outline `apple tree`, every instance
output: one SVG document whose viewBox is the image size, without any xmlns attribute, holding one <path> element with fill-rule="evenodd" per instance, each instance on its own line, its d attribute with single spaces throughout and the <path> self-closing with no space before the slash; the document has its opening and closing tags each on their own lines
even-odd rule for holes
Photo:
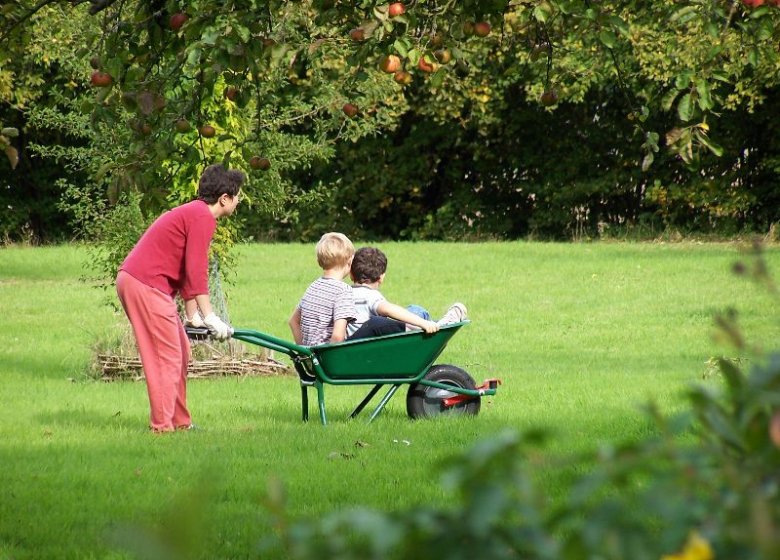
<svg viewBox="0 0 780 560">
<path fill-rule="evenodd" d="M 394 129 L 419 90 L 431 93 L 423 110 L 441 120 L 498 120 L 518 92 L 525 102 L 556 112 L 561 104 L 578 105 L 595 93 L 605 92 L 613 107 L 618 100 L 632 131 L 640 168 L 649 170 L 664 144 L 686 164 L 694 164 L 701 154 L 722 154 L 722 146 L 712 128 L 725 110 L 760 108 L 766 89 L 777 86 L 780 9 L 775 1 L 701 0 L 609 3 L 596 0 L 425 0 L 389 3 L 375 0 L 247 0 L 231 1 L 46 0 L 10 2 L 0 16 L 11 34 L 31 22 L 42 6 L 57 5 L 93 19 L 93 34 L 77 54 L 93 67 L 81 77 L 80 86 L 94 90 L 93 100 L 81 108 L 89 111 L 92 141 L 106 148 L 94 172 L 114 201 L 124 192 L 139 191 L 147 208 L 159 209 L 189 197 L 201 167 L 218 160 L 247 171 L 251 180 L 246 192 L 259 209 L 273 211 L 289 205 L 300 206 L 327 194 L 327 184 L 296 191 L 290 175 L 333 157 L 335 146 Z M 4 31 L 0 44 L 11 35 Z"/>
<path fill-rule="evenodd" d="M 610 217 L 633 220 L 648 209 L 659 212 L 664 223 L 696 226 L 722 216 L 739 218 L 757 212 L 772 222 L 772 213 L 758 207 L 768 179 L 757 188 L 746 185 L 747 169 L 760 165 L 746 126 L 764 126 L 754 113 L 772 115 L 765 102 L 777 88 L 777 48 L 780 11 L 774 4 L 755 8 L 739 2 L 675 2 L 642 3 L 532 2 L 509 2 L 501 13 L 490 13 L 491 30 L 485 38 L 474 35 L 471 21 L 485 16 L 459 12 L 460 6 L 441 15 L 427 49 L 434 72 L 423 72 L 412 64 L 416 57 L 394 43 L 379 65 L 400 63 L 415 79 L 402 90 L 408 107 L 395 129 L 355 147 L 341 145 L 336 162 L 313 177 L 340 181 L 324 218 L 310 212 L 305 219 L 322 229 L 329 216 L 341 209 L 340 221 L 367 232 L 357 220 L 368 215 L 372 236 L 413 236 L 421 231 L 437 238 L 467 235 L 483 222 L 493 220 L 488 234 L 525 235 L 531 231 L 559 237 L 575 233 L 585 220 L 593 224 Z M 409 5 L 405 17 L 420 10 Z M 305 190 L 306 174 L 296 182 Z"/>
<path fill-rule="evenodd" d="M 90 2 L 104 32 L 91 54 L 95 68 L 89 80 L 96 89 L 94 118 L 135 131 L 128 161 L 114 162 L 123 182 L 151 189 L 192 179 L 202 162 L 221 160 L 256 174 L 250 161 L 267 160 L 272 164 L 262 175 L 266 204 L 280 204 L 286 191 L 283 171 L 331 155 L 334 141 L 356 139 L 394 125 L 403 105 L 403 89 L 412 80 L 427 80 L 427 86 L 446 92 L 474 66 L 519 65 L 529 80 L 523 89 L 526 97 L 550 108 L 561 102 L 578 103 L 591 91 L 616 87 L 627 103 L 626 119 L 634 122 L 644 155 L 642 166 L 647 170 L 663 142 L 689 164 L 700 150 L 722 153 L 717 138 L 710 138 L 711 123 L 722 111 L 743 105 L 753 108 L 761 103 L 763 89 L 776 85 L 780 11 L 774 3 L 705 0 L 607 3 L 587 0 L 488 0 L 395 2 L 314 0 L 295 2 L 256 0 L 229 3 L 207 0 L 185 3 L 159 0 L 155 2 Z M 651 113 L 673 112 L 674 123 L 668 130 L 652 130 L 645 125 Z M 471 84 L 469 93 L 493 99 L 491 84 Z"/>
</svg>

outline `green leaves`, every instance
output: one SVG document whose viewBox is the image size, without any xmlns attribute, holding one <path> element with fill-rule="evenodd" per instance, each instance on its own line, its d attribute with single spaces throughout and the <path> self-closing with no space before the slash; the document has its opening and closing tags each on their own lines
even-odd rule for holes
<svg viewBox="0 0 780 560">
<path fill-rule="evenodd" d="M 708 111 L 713 108 L 713 100 L 711 95 L 709 83 L 705 80 L 700 78 L 695 81 L 696 87 L 695 91 L 697 95 L 697 102 L 702 111 Z"/>
<path fill-rule="evenodd" d="M 202 30 L 201 41 L 203 45 L 210 46 L 215 46 L 222 32 L 221 30 L 216 28 L 211 27 L 207 27 Z"/>
<path fill-rule="evenodd" d="M 676 99 L 676 109 L 679 120 L 683 123 L 688 123 L 698 117 L 703 118 L 699 124 L 687 127 L 676 127 L 667 133 L 666 142 L 670 149 L 678 153 L 683 160 L 689 164 L 693 162 L 696 156 L 696 147 L 700 145 L 706 148 L 709 152 L 718 157 L 723 156 L 723 148 L 715 142 L 710 139 L 708 135 L 709 127 L 706 122 L 706 117 L 716 106 L 710 81 L 702 76 L 697 76 L 691 71 L 684 71 L 675 77 L 675 88 L 667 92 L 662 99 L 661 106 L 666 110 L 670 110 Z M 729 78 L 721 73 L 716 73 L 711 79 L 718 81 L 724 81 Z"/>
<path fill-rule="evenodd" d="M 660 138 L 658 133 L 650 131 L 646 133 L 644 142 L 641 147 L 645 154 L 642 161 L 641 167 L 642 171 L 648 171 L 655 159 L 655 153 L 659 152 L 659 147 L 658 143 Z"/>
<path fill-rule="evenodd" d="M 548 21 L 552 14 L 552 9 L 549 3 L 543 2 L 536 6 L 533 10 L 533 15 L 535 19 L 539 22 L 544 23 Z"/>
<path fill-rule="evenodd" d="M 399 38 L 394 41 L 393 46 L 394 50 L 403 58 L 407 58 L 412 48 L 413 43 L 408 37 L 404 36 Z M 411 63 L 416 65 L 416 60 Z"/>
<path fill-rule="evenodd" d="M 621 35 L 625 37 L 629 37 L 630 33 L 630 29 L 628 24 L 624 19 L 617 15 L 612 14 L 607 17 L 608 24 L 618 31 Z"/>
<path fill-rule="evenodd" d="M 599 39 L 603 45 L 610 49 L 616 48 L 617 43 L 617 38 L 614 32 L 610 30 L 602 30 L 599 34 Z"/>
<path fill-rule="evenodd" d="M 687 93 L 680 98 L 677 107 L 677 112 L 680 119 L 684 122 L 686 122 L 690 120 L 693 114 L 692 93 Z"/>
<path fill-rule="evenodd" d="M 723 156 L 723 148 L 711 140 L 709 138 L 705 129 L 700 125 L 698 126 L 694 132 L 696 140 L 697 140 L 703 145 L 713 154 L 718 157 Z"/>
<path fill-rule="evenodd" d="M 685 23 L 691 20 L 697 16 L 697 6 L 693 5 L 688 5 L 680 9 L 673 14 L 672 15 L 669 21 L 672 22 Z"/>
</svg>

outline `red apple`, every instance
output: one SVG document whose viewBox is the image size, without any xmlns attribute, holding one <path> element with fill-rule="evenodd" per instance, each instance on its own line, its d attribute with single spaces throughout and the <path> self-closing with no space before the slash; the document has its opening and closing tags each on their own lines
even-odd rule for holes
<svg viewBox="0 0 780 560">
<path fill-rule="evenodd" d="M 434 56 L 439 63 L 447 65 L 451 60 L 452 56 L 451 57 L 451 52 L 447 49 L 439 49 L 434 52 Z"/>
<path fill-rule="evenodd" d="M 207 124 L 200 127 L 199 131 L 201 135 L 205 138 L 212 138 L 215 136 L 216 132 L 215 128 L 212 126 Z"/>
<path fill-rule="evenodd" d="M 185 119 L 181 118 L 175 122 L 175 128 L 176 132 L 181 133 L 185 133 L 191 131 L 191 126 L 189 122 Z"/>
<path fill-rule="evenodd" d="M 224 90 L 224 94 L 225 98 L 233 102 L 238 94 L 238 89 L 233 86 L 229 86 Z"/>
<path fill-rule="evenodd" d="M 425 57 L 420 57 L 417 65 L 420 70 L 427 73 L 431 73 L 434 72 L 435 68 L 431 62 L 427 61 Z"/>
<path fill-rule="evenodd" d="M 390 73 L 395 73 L 401 69 L 401 62 L 399 57 L 395 55 L 388 55 L 383 58 L 380 63 L 380 68 L 383 72 Z"/>
<path fill-rule="evenodd" d="M 351 30 L 349 33 L 351 39 L 356 42 L 361 42 L 365 40 L 365 30 L 359 27 Z"/>
<path fill-rule="evenodd" d="M 409 72 L 401 70 L 395 73 L 393 77 L 394 81 L 402 85 L 409 85 L 412 81 L 412 76 Z"/>
<path fill-rule="evenodd" d="M 177 12 L 170 16 L 169 25 L 172 30 L 177 31 L 181 28 L 188 19 L 188 17 L 185 13 Z"/>
<path fill-rule="evenodd" d="M 258 170 L 263 170 L 263 171 L 267 170 L 271 167 L 271 163 L 269 159 L 262 157 L 258 156 L 254 156 L 249 159 L 249 164 L 252 169 Z"/>
<path fill-rule="evenodd" d="M 388 14 L 391 18 L 399 16 L 404 14 L 406 10 L 404 4 L 401 2 L 394 2 L 389 5 L 388 10 Z"/>
<path fill-rule="evenodd" d="M 92 72 L 90 80 L 92 85 L 95 87 L 107 87 L 111 85 L 113 81 L 112 76 L 108 73 L 97 70 Z"/>
<path fill-rule="evenodd" d="M 558 102 L 558 95 L 555 89 L 550 89 L 543 92 L 541 96 L 541 102 L 543 105 L 548 107 L 554 105 Z"/>
<path fill-rule="evenodd" d="M 358 114 L 359 110 L 358 107 L 351 103 L 344 104 L 342 109 L 345 115 L 350 118 L 354 118 Z"/>
<path fill-rule="evenodd" d="M 483 21 L 474 24 L 474 34 L 480 37 L 485 37 L 489 35 L 491 30 L 491 26 L 490 23 Z"/>
</svg>

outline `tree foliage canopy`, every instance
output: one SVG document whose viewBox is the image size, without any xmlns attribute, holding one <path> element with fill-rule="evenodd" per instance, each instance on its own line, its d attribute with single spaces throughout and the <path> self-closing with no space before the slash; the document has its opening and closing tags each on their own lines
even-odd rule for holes
<svg viewBox="0 0 780 560">
<path fill-rule="evenodd" d="M 577 212 L 632 220 L 647 202 L 668 219 L 692 205 L 708 219 L 724 210 L 723 196 L 729 196 L 738 213 L 761 214 L 756 195 L 734 176 L 713 187 L 718 173 L 743 174 L 765 146 L 736 145 L 740 120 L 768 111 L 780 79 L 780 9 L 775 1 L 701 0 L 614 3 L 592 0 L 422 0 L 407 2 L 312 0 L 172 1 L 103 0 L 45 1 L 16 0 L 3 6 L 0 18 L 0 102 L 23 110 L 34 100 L 63 112 L 89 115 L 80 140 L 96 149 L 81 168 L 113 202 L 124 192 L 139 191 L 143 208 L 153 212 L 190 197 L 202 166 L 219 161 L 249 172 L 247 193 L 257 209 L 300 220 L 311 208 L 352 209 L 362 201 L 346 193 L 361 190 L 357 180 L 388 186 L 371 190 L 375 219 L 384 207 L 392 224 L 368 235 L 435 235 L 437 218 L 452 213 L 448 228 L 470 227 L 487 213 L 498 218 L 486 225 L 486 233 L 573 230 Z M 393 180 L 393 154 L 406 145 L 417 146 L 399 173 L 408 183 Z M 11 164 L 18 145 L 11 133 L 0 136 Z M 388 157 L 371 170 L 360 164 L 377 157 L 369 145 Z M 39 126 L 65 126 L 43 114 Z M 296 227 L 297 234 L 317 225 L 311 220 Z M 776 170 L 773 160 L 760 159 L 762 167 Z M 38 153 L 55 155 L 42 141 Z M 692 180 L 694 188 L 677 191 Z"/>
</svg>

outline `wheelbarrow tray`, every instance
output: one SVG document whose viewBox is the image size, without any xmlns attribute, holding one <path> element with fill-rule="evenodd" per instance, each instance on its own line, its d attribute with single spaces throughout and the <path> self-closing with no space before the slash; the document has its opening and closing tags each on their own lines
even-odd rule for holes
<svg viewBox="0 0 780 560">
<path fill-rule="evenodd" d="M 311 351 L 317 358 L 322 369 L 322 380 L 332 384 L 343 384 L 380 382 L 387 383 L 395 381 L 406 382 L 418 380 L 423 377 L 429 368 L 445 348 L 448 342 L 465 322 L 443 326 L 437 333 L 428 334 L 421 331 L 416 331 L 311 347 Z"/>
</svg>

